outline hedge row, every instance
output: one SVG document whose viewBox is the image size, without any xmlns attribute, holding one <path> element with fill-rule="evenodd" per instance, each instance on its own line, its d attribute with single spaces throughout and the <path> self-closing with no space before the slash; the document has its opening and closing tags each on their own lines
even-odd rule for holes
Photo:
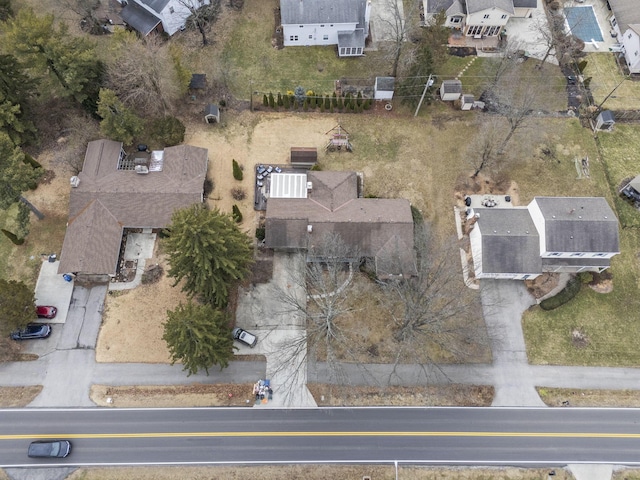
<svg viewBox="0 0 640 480">
<path fill-rule="evenodd" d="M 565 288 L 553 297 L 544 300 L 540 303 L 540 307 L 544 310 L 552 310 L 561 306 L 568 302 L 577 295 L 581 288 L 582 284 L 581 279 L 574 275 L 568 282 Z"/>
<path fill-rule="evenodd" d="M 275 96 L 271 93 L 263 95 L 263 106 L 267 108 L 277 109 L 282 108 L 286 110 L 302 108 L 305 111 L 316 108 L 323 112 L 326 111 L 352 112 L 357 113 L 370 109 L 373 103 L 372 99 L 363 98 L 360 92 L 355 96 L 349 93 L 344 96 L 339 96 L 334 92 L 332 96 L 324 95 L 316 95 L 314 92 L 310 91 L 301 96 L 290 92 L 283 94 L 279 93 Z"/>
</svg>

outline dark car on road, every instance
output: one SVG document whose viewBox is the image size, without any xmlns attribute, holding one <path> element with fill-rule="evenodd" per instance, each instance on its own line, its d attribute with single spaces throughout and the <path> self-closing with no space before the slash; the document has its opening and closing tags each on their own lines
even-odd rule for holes
<svg viewBox="0 0 640 480">
<path fill-rule="evenodd" d="M 35 441 L 30 444 L 28 450 L 28 456 L 34 458 L 63 458 L 68 456 L 71 450 L 71 443 L 66 440 L 52 440 L 50 441 Z"/>
<path fill-rule="evenodd" d="M 14 340 L 22 340 L 33 339 L 46 338 L 50 335 L 51 331 L 51 327 L 46 324 L 30 324 L 22 330 L 12 332 L 10 337 Z"/>
<path fill-rule="evenodd" d="M 234 328 L 232 332 L 233 338 L 238 341 L 247 345 L 252 348 L 256 345 L 257 341 L 257 337 L 253 334 L 241 328 Z"/>
<path fill-rule="evenodd" d="M 52 319 L 56 316 L 57 312 L 57 308 L 53 306 L 36 306 L 36 313 L 38 318 L 41 318 Z"/>
</svg>

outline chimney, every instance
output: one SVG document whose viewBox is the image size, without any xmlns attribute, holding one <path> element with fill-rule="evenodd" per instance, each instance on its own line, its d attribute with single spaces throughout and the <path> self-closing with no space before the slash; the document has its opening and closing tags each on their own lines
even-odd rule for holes
<svg viewBox="0 0 640 480">
<path fill-rule="evenodd" d="M 364 34 L 365 38 L 368 37 L 369 33 L 369 29 L 371 10 L 371 0 L 366 0 L 364 19 Z"/>
</svg>

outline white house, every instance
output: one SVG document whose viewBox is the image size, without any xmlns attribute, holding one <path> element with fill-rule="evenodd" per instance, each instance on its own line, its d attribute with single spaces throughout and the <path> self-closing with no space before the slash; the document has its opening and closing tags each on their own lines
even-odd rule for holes
<svg viewBox="0 0 640 480">
<path fill-rule="evenodd" d="M 280 0 L 281 25 L 283 34 L 284 46 L 319 46 L 337 45 L 339 57 L 356 56 L 363 55 L 366 40 L 369 35 L 369 26 L 371 10 L 371 0 Z"/>
<path fill-rule="evenodd" d="M 503 205 L 494 201 L 477 202 L 468 216 L 469 235 L 474 269 L 476 278 L 518 279 L 532 279 L 544 272 L 555 272 L 578 273 L 584 271 L 601 272 L 609 268 L 611 258 L 620 253 L 619 242 L 618 221 L 614 213 L 604 198 L 588 197 L 536 197 L 527 207 L 509 207 L 507 202 Z"/>
<path fill-rule="evenodd" d="M 640 6 L 637 0 L 608 0 L 612 13 L 609 20 L 620 44 L 621 44 L 627 65 L 629 69 L 630 73 L 640 73 Z"/>
<path fill-rule="evenodd" d="M 507 24 L 511 17 L 530 18 L 537 7 L 537 0 L 423 0 L 427 18 L 431 18 L 444 9 L 446 15 L 445 26 L 458 29 L 468 36 L 479 38 L 498 35 Z"/>
<path fill-rule="evenodd" d="M 187 19 L 191 14 L 191 10 L 196 10 L 205 5 L 209 5 L 209 0 L 118 0 L 124 7 L 121 12 L 121 16 L 124 22 L 132 28 L 136 30 L 144 36 L 148 35 L 151 31 L 164 32 L 171 36 L 184 27 Z"/>
</svg>

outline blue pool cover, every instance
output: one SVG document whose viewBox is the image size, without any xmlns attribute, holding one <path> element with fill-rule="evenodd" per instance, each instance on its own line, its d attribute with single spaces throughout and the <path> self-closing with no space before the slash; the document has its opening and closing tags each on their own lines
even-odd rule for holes
<svg viewBox="0 0 640 480">
<path fill-rule="evenodd" d="M 590 42 L 593 40 L 597 42 L 603 42 L 603 37 L 600 29 L 592 6 L 583 6 L 581 7 L 568 7 L 564 9 L 567 21 L 572 34 L 586 42 Z"/>
</svg>

